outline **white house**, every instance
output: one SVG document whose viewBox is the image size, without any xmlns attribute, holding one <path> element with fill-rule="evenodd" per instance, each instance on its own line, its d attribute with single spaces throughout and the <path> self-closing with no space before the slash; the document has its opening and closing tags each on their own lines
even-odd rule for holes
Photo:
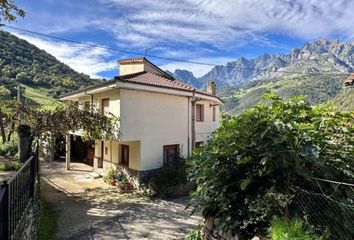
<svg viewBox="0 0 354 240">
<path fill-rule="evenodd" d="M 66 94 L 61 97 L 62 100 L 76 101 L 87 107 L 91 105 L 98 107 L 104 112 L 109 112 L 120 118 L 120 125 L 119 138 L 114 140 L 106 139 L 89 143 L 75 142 L 73 137 L 67 138 L 67 146 L 69 150 L 67 154 L 67 167 L 70 168 L 70 162 L 73 157 L 89 158 L 90 152 L 93 159 L 95 170 L 105 169 L 112 164 L 123 167 L 131 172 L 140 174 L 160 167 L 164 164 L 174 161 L 179 151 L 186 157 L 190 156 L 194 147 L 207 141 L 211 135 L 219 126 L 219 118 L 221 101 L 215 94 L 215 86 L 213 82 L 208 84 L 207 92 L 203 92 L 174 78 L 153 64 L 145 58 L 132 58 L 119 61 L 120 76 L 96 86 L 87 88 Z M 87 149 L 83 154 L 82 148 Z M 76 153 L 81 150 L 81 154 Z"/>
</svg>

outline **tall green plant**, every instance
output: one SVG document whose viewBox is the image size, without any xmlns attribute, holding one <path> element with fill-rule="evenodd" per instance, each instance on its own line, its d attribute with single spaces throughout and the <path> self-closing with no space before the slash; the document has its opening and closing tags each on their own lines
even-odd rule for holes
<svg viewBox="0 0 354 240">
<path fill-rule="evenodd" d="M 313 107 L 303 101 L 302 97 L 292 98 L 287 102 L 272 94 L 268 94 L 266 98 L 269 104 L 259 104 L 237 116 L 224 116 L 221 126 L 214 134 L 212 139 L 202 147 L 197 149 L 189 163 L 189 177 L 197 182 L 197 189 L 194 193 L 191 205 L 206 218 L 210 217 L 217 218 L 219 223 L 217 227 L 222 230 L 240 234 L 249 237 L 256 233 L 266 233 L 272 216 L 286 216 L 290 213 L 288 207 L 293 197 L 293 186 L 299 186 L 305 189 L 311 189 L 314 184 L 311 177 L 318 177 L 330 179 L 344 179 L 351 182 L 354 178 L 353 165 L 354 141 L 354 123 L 353 114 L 335 112 L 332 107 L 325 105 Z M 345 193 L 340 192 L 342 197 L 346 197 Z"/>
</svg>

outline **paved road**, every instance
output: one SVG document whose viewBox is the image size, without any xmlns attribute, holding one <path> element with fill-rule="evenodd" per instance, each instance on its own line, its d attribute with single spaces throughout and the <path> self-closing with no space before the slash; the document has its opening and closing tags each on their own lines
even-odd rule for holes
<svg viewBox="0 0 354 240">
<path fill-rule="evenodd" d="M 91 179 L 87 178 L 88 170 L 87 166 L 75 165 L 72 166 L 74 170 L 70 171 L 65 171 L 63 163 L 55 163 L 41 165 L 43 178 L 42 185 L 42 192 L 46 200 L 51 203 L 58 214 L 58 223 L 59 227 L 56 237 L 60 239 L 80 240 L 95 239 L 180 239 L 189 231 L 195 228 L 202 218 L 195 216 L 190 216 L 190 211 L 184 210 L 189 199 L 183 198 L 169 201 L 159 200 L 153 201 L 136 193 L 126 194 L 119 193 L 116 188 L 108 186 L 100 179 Z"/>
</svg>

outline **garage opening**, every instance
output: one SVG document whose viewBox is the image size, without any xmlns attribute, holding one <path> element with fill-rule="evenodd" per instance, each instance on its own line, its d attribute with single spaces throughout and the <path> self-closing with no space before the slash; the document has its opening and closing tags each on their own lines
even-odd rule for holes
<svg viewBox="0 0 354 240">
<path fill-rule="evenodd" d="M 85 142 L 81 136 L 75 136 L 71 135 L 71 161 L 73 162 L 77 162 L 84 163 L 90 166 L 93 166 L 95 147 L 95 142 L 92 140 L 86 141 Z"/>
</svg>

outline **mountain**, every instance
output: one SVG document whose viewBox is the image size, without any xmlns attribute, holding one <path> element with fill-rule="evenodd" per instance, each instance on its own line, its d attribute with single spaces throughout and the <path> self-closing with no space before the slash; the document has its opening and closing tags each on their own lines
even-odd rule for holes
<svg viewBox="0 0 354 240">
<path fill-rule="evenodd" d="M 92 79 L 87 75 L 78 73 L 66 65 L 59 61 L 53 56 L 31 44 L 5 31 L 0 31 L 0 86 L 5 87 L 14 94 L 14 86 L 20 84 L 25 88 L 24 97 L 34 104 L 40 104 L 44 102 L 49 104 L 54 101 L 52 97 L 57 97 L 61 94 L 94 84 L 99 81 Z"/>
<path fill-rule="evenodd" d="M 351 72 L 354 72 L 354 42 L 342 42 L 336 41 L 319 40 L 312 43 L 307 43 L 301 48 L 294 48 L 287 54 L 283 54 L 273 55 L 265 54 L 253 59 L 247 59 L 243 57 L 227 63 L 223 66 L 217 66 L 205 75 L 198 79 L 203 82 L 212 81 L 217 82 L 218 89 L 225 88 L 218 92 L 225 101 L 225 110 L 236 114 L 260 101 L 263 94 L 271 91 L 286 98 L 290 96 L 301 95 L 307 96 L 307 101 L 313 104 L 317 104 L 329 101 L 337 105 L 340 110 L 354 110 L 354 102 L 349 99 L 353 99 L 354 90 L 343 90 L 342 86 L 345 79 Z M 183 76 L 179 79 L 183 80 Z"/>
<path fill-rule="evenodd" d="M 166 72 L 175 78 L 184 81 L 184 82 L 194 86 L 194 87 L 199 88 L 203 88 L 203 82 L 199 79 L 195 77 L 191 71 L 185 70 L 176 69 L 173 73 L 167 70 Z"/>
<path fill-rule="evenodd" d="M 191 71 L 186 70 L 176 69 L 173 73 L 169 71 L 165 71 L 177 79 L 184 81 L 186 83 L 190 84 L 195 87 L 201 89 L 205 89 L 208 81 L 211 81 L 211 79 L 220 87 L 228 87 L 229 85 L 224 81 L 223 80 L 221 81 L 217 79 L 209 78 L 205 79 L 201 78 L 196 78 Z"/>
</svg>

